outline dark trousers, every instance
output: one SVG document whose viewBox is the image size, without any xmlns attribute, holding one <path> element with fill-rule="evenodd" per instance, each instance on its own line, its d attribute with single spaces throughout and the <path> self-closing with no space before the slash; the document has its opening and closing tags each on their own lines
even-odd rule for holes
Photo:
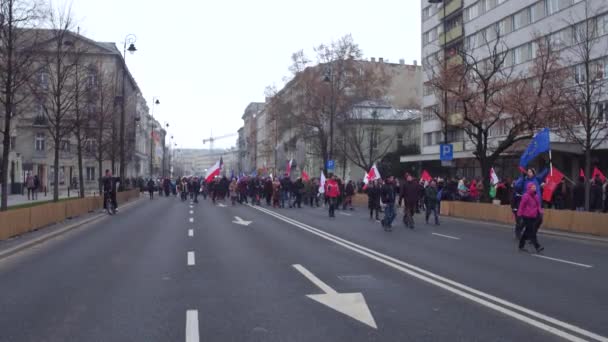
<svg viewBox="0 0 608 342">
<path fill-rule="evenodd" d="M 297 204 L 298 209 L 299 208 L 301 208 L 302 196 L 302 195 L 298 193 L 296 194 L 295 195 L 295 199 L 293 203 L 293 207 L 295 208 Z"/>
<path fill-rule="evenodd" d="M 335 217 L 335 210 L 337 203 L 337 199 L 335 198 L 329 198 L 329 217 Z"/>
<path fill-rule="evenodd" d="M 197 203 L 198 203 L 198 197 L 199 193 L 195 191 L 193 194 L 194 194 L 194 201 L 192 202 Z"/>
<path fill-rule="evenodd" d="M 436 206 L 428 205 L 427 203 L 426 208 L 426 212 L 425 214 L 427 224 L 432 211 L 434 216 L 435 224 L 438 224 L 439 222 L 437 208 Z"/>
<path fill-rule="evenodd" d="M 534 246 L 537 250 L 540 246 L 537 239 L 538 223 L 539 219 L 535 218 L 525 218 L 524 216 L 523 221 L 524 227 L 524 231 L 520 239 L 519 248 L 523 248 L 527 240 L 530 240 Z"/>
<path fill-rule="evenodd" d="M 393 221 L 395 217 L 395 207 L 394 203 L 388 203 L 385 208 L 384 215 L 383 223 L 385 227 L 391 227 Z"/>
<path fill-rule="evenodd" d="M 154 191 L 152 190 L 149 191 L 150 199 L 153 199 L 154 193 Z"/>
<path fill-rule="evenodd" d="M 406 226 L 413 227 L 414 227 L 415 222 L 414 221 L 414 215 L 417 209 L 417 204 L 410 205 L 406 203 L 404 206 L 404 216 L 403 220 Z"/>
<path fill-rule="evenodd" d="M 379 218 L 379 208 L 377 207 L 372 207 L 374 208 L 370 208 L 370 219 L 373 218 L 374 218 L 374 211 L 375 213 L 375 219 L 378 220 Z"/>
<path fill-rule="evenodd" d="M 104 193 L 104 197 L 103 208 L 106 209 L 106 202 L 108 197 L 106 196 L 110 196 L 110 199 L 115 209 L 119 209 L 118 208 L 116 197 L 116 193 L 114 191 L 110 192 L 105 191 Z"/>
<path fill-rule="evenodd" d="M 35 198 L 35 189 L 33 188 L 27 188 L 28 192 L 27 190 L 28 196 L 28 200 L 34 200 Z M 30 197 L 31 195 L 31 199 Z"/>
</svg>

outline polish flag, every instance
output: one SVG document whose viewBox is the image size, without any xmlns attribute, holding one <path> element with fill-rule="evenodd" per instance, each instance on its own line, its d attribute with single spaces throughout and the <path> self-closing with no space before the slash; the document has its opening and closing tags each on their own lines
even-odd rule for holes
<svg viewBox="0 0 608 342">
<path fill-rule="evenodd" d="M 596 175 L 600 175 L 599 176 L 602 182 L 605 182 L 606 180 L 606 176 L 596 167 L 595 166 L 592 174 L 592 178 L 595 179 Z"/>
<path fill-rule="evenodd" d="M 286 172 L 289 177 L 291 173 L 292 163 L 293 165 L 293 159 L 292 159 L 287 162 Z"/>
<path fill-rule="evenodd" d="M 311 180 L 310 179 L 309 175 L 307 174 L 305 170 L 302 170 L 302 180 L 307 181 Z"/>
<path fill-rule="evenodd" d="M 369 181 L 373 181 L 379 179 L 381 179 L 381 176 L 375 164 L 374 164 L 368 173 L 365 174 L 364 180 L 363 180 L 366 185 L 367 183 L 368 185 Z"/>
<path fill-rule="evenodd" d="M 325 191 L 325 187 L 326 179 L 324 174 L 322 170 L 321 172 L 320 179 L 319 189 L 319 193 L 323 194 Z"/>
<path fill-rule="evenodd" d="M 218 161 L 208 170 L 206 179 L 205 180 L 206 183 L 209 183 L 213 181 L 215 177 L 219 176 L 223 165 L 223 160 L 221 156 L 219 161 Z"/>
<path fill-rule="evenodd" d="M 425 170 L 423 170 L 420 178 L 421 180 L 430 182 L 432 179 L 431 175 Z"/>
<path fill-rule="evenodd" d="M 491 168 L 490 173 L 490 180 L 492 185 L 494 185 L 498 184 L 499 180 L 499 179 L 496 173 L 495 172 L 494 168 Z"/>
</svg>

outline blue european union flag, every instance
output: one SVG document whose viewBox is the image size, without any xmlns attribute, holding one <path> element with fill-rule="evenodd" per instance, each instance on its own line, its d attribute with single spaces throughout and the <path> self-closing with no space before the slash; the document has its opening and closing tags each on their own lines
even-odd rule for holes
<svg viewBox="0 0 608 342">
<path fill-rule="evenodd" d="M 540 154 L 546 152 L 550 150 L 550 132 L 548 128 L 544 128 L 544 129 L 537 133 L 535 137 L 532 140 L 527 148 L 521 156 L 519 166 L 525 168 L 530 161 Z"/>
</svg>

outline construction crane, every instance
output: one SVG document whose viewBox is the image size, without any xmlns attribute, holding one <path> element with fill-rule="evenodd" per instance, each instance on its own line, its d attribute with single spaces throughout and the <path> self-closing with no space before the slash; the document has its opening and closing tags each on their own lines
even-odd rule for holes
<svg viewBox="0 0 608 342">
<path fill-rule="evenodd" d="M 231 133 L 233 134 L 228 134 L 220 136 L 215 137 L 211 136 L 209 138 L 205 139 L 203 139 L 203 144 L 206 144 L 208 141 L 210 145 L 210 151 L 212 151 L 214 146 L 214 142 L 217 140 L 223 139 L 225 138 L 234 137 L 238 135 L 237 133 Z"/>
</svg>

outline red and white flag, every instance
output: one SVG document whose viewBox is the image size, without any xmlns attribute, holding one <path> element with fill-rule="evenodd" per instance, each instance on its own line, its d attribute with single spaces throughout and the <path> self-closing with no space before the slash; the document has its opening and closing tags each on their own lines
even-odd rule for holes
<svg viewBox="0 0 608 342">
<path fill-rule="evenodd" d="M 305 170 L 302 170 L 302 180 L 307 181 L 311 180 L 310 179 L 309 175 L 307 174 Z"/>
<path fill-rule="evenodd" d="M 326 179 L 324 174 L 322 170 L 321 172 L 319 186 L 319 193 L 323 194 L 324 192 L 325 194 L 325 187 Z"/>
<path fill-rule="evenodd" d="M 293 165 L 293 159 L 291 159 L 287 162 L 286 173 L 289 177 L 291 173 L 292 163 Z"/>
<path fill-rule="evenodd" d="M 209 183 L 213 181 L 215 177 L 219 176 L 223 165 L 223 160 L 221 156 L 220 160 L 215 163 L 212 167 L 208 169 L 207 174 L 205 181 L 207 183 Z"/>
<path fill-rule="evenodd" d="M 491 168 L 490 173 L 490 181 L 492 185 L 494 185 L 498 184 L 499 180 L 499 179 L 496 173 L 495 172 L 494 168 Z"/>
<path fill-rule="evenodd" d="M 431 175 L 425 170 L 423 170 L 420 178 L 421 180 L 430 182 L 432 179 Z"/>
<path fill-rule="evenodd" d="M 381 179 L 381 176 L 375 164 L 374 164 L 369 171 L 365 176 L 363 182 L 364 180 L 364 184 L 368 184 L 370 182 L 368 181 L 373 181 L 379 179 Z"/>
</svg>

